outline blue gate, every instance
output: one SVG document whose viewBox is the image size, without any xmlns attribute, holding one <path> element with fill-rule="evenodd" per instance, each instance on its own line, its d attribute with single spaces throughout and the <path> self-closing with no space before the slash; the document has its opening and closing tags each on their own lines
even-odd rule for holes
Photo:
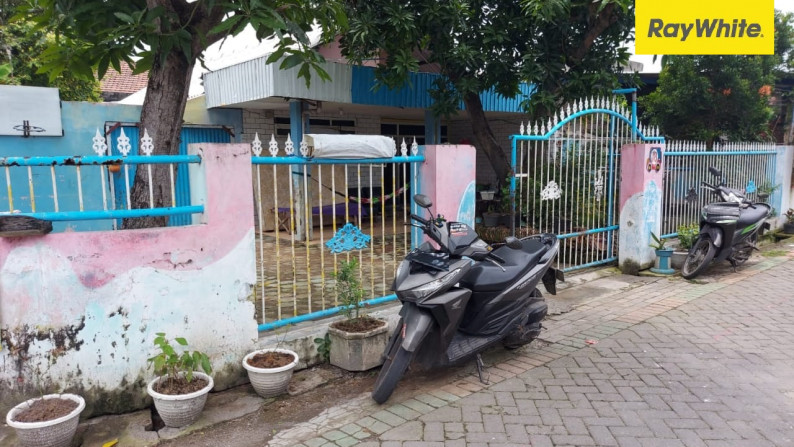
<svg viewBox="0 0 794 447">
<path fill-rule="evenodd" d="M 619 228 L 619 211 L 616 203 L 619 196 L 620 162 L 620 149 L 622 145 L 633 142 L 664 141 L 656 129 L 644 129 L 636 122 L 636 103 L 632 103 L 630 112 L 622 100 L 615 98 L 591 98 L 572 102 L 545 122 L 522 127 L 519 135 L 512 136 L 512 167 L 514 175 L 510 188 L 518 224 L 514 234 L 521 236 L 542 232 L 555 233 L 561 241 L 557 267 L 565 271 L 570 271 L 617 261 L 617 232 Z M 620 94 L 634 93 L 635 88 L 615 91 Z"/>
<path fill-rule="evenodd" d="M 229 131 L 222 126 L 183 126 L 180 137 L 179 155 L 187 155 L 188 144 L 199 143 L 231 143 L 231 137 Z M 120 155 L 117 143 L 122 131 L 128 137 L 131 148 L 130 154 L 139 154 L 138 146 L 140 137 L 138 125 L 125 123 L 120 126 L 110 127 L 109 141 L 110 155 Z M 114 172 L 112 186 L 115 209 L 126 209 L 127 205 L 125 178 L 129 178 L 129 186 L 131 187 L 136 171 L 136 165 L 130 165 L 128 177 L 123 171 Z M 181 164 L 175 170 L 175 192 L 176 206 L 183 206 L 190 205 L 190 189 L 187 165 Z M 190 215 L 179 215 L 169 217 L 169 226 L 180 226 L 189 225 L 193 219 Z M 121 226 L 121 220 L 117 220 L 117 226 Z"/>
</svg>

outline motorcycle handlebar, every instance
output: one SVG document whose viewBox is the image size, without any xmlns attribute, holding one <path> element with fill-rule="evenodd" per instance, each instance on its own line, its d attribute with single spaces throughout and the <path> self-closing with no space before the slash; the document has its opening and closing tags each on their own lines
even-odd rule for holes
<svg viewBox="0 0 794 447">
<path fill-rule="evenodd" d="M 429 221 L 420 217 L 421 216 L 419 216 L 412 213 L 410 215 L 411 219 L 415 220 L 426 226 L 429 224 Z"/>
</svg>

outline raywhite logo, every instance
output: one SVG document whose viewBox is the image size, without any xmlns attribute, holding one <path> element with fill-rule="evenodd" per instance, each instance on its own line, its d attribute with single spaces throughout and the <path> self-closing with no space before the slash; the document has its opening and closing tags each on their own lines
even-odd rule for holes
<svg viewBox="0 0 794 447">
<path fill-rule="evenodd" d="M 764 37 L 761 33 L 761 25 L 758 23 L 747 23 L 746 19 L 733 19 L 732 23 L 727 22 L 723 19 L 697 19 L 693 22 L 685 23 L 665 23 L 663 19 L 655 18 L 650 19 L 648 34 L 647 37 L 651 38 L 654 37 L 679 38 L 682 42 L 687 40 L 693 30 L 697 38 L 708 37 L 738 38 L 747 37 L 751 38 Z"/>
</svg>

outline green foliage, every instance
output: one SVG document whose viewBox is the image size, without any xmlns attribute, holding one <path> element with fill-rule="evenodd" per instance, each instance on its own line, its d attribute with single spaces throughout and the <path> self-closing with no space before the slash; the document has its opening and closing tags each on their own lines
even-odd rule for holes
<svg viewBox="0 0 794 447">
<path fill-rule="evenodd" d="M 201 60 L 203 51 L 210 45 L 228 36 L 237 35 L 250 25 L 254 28 L 258 39 L 276 38 L 278 44 L 271 57 L 271 61 L 282 60 L 280 68 L 299 66 L 298 76 L 308 84 L 313 70 L 321 79 L 330 79 L 320 65 L 324 59 L 311 49 L 308 33 L 316 22 L 324 31 L 324 39 L 329 40 L 347 25 L 347 19 L 340 1 L 309 2 L 302 0 L 226 0 L 199 0 L 188 3 L 172 0 L 82 0 L 78 2 L 65 2 L 61 0 L 27 0 L 23 11 L 16 18 L 34 21 L 38 28 L 54 31 L 56 38 L 43 54 L 42 70 L 50 74 L 51 79 L 68 70 L 81 78 L 103 77 L 109 68 L 119 71 L 123 62 L 134 68 L 134 73 L 142 73 L 157 65 L 172 65 Z M 178 53 L 182 60 L 168 57 Z"/>
<path fill-rule="evenodd" d="M 680 225 L 677 230 L 680 247 L 683 249 L 689 250 L 692 246 L 698 235 L 700 231 L 699 225 L 697 223 L 693 223 L 688 225 Z"/>
<path fill-rule="evenodd" d="M 194 371 L 200 367 L 206 374 L 211 374 L 212 368 L 208 356 L 202 352 L 198 351 L 190 351 L 184 348 L 188 345 L 187 341 L 181 337 L 174 338 L 175 343 L 182 347 L 181 352 L 177 352 L 166 337 L 165 333 L 160 332 L 156 334 L 154 344 L 160 351 L 158 354 L 148 359 L 149 367 L 153 369 L 155 374 L 159 376 L 167 376 L 171 379 L 177 379 L 180 373 L 184 373 L 185 377 L 188 382 L 192 381 Z"/>
<path fill-rule="evenodd" d="M 773 55 L 753 56 L 664 56 L 658 87 L 654 92 L 640 99 L 640 105 L 645 108 L 645 117 L 660 127 L 665 135 L 677 139 L 703 139 L 711 144 L 716 138 L 724 136 L 732 140 L 755 140 L 768 139 L 770 135 L 769 123 L 772 117 L 769 99 L 776 81 L 782 73 L 791 72 L 794 61 L 794 15 L 777 11 L 775 15 L 775 51 Z"/>
<path fill-rule="evenodd" d="M 330 336 L 327 332 L 323 338 L 318 337 L 314 339 L 314 342 L 317 346 L 317 350 L 321 357 L 324 362 L 328 362 L 330 358 L 331 342 Z"/>
<path fill-rule="evenodd" d="M 354 62 L 378 60 L 377 79 L 381 84 L 390 87 L 402 86 L 410 73 L 420 70 L 440 73 L 443 77 L 433 86 L 434 112 L 439 116 L 447 116 L 455 112 L 465 95 L 493 90 L 506 97 L 526 99 L 518 88 L 523 81 L 534 85 L 539 89 L 524 106 L 537 113 L 550 109 L 562 99 L 605 91 L 616 85 L 620 64 L 629 58 L 623 43 L 631 39 L 633 23 L 633 0 L 597 0 L 593 2 L 558 0 L 513 0 L 509 1 L 477 0 L 473 1 L 455 0 L 440 2 L 433 0 L 403 1 L 381 0 L 355 0 L 348 2 L 349 30 L 341 40 L 343 53 Z"/>
<path fill-rule="evenodd" d="M 360 282 L 358 269 L 359 265 L 358 259 L 354 258 L 348 262 L 342 261 L 338 270 L 334 275 L 336 280 L 337 294 L 339 301 L 345 306 L 344 313 L 348 319 L 357 319 L 360 315 L 361 302 L 364 297 L 365 292 Z"/>
<path fill-rule="evenodd" d="M 666 248 L 666 239 L 660 239 L 655 233 L 651 232 L 651 236 L 653 240 L 653 242 L 648 245 L 656 250 L 665 250 Z"/>
<path fill-rule="evenodd" d="M 774 76 L 763 56 L 665 56 L 667 63 L 660 74 L 658 88 L 650 94 L 640 99 L 640 103 L 645 109 L 645 116 L 661 128 L 664 134 L 675 139 L 691 139 L 704 140 L 710 143 L 723 135 L 732 140 L 755 140 L 764 138 L 769 132 L 768 124 L 772 116 L 772 110 L 769 105 L 770 86 L 774 84 Z"/>
<path fill-rule="evenodd" d="M 41 73 L 40 70 L 44 63 L 44 55 L 49 45 L 53 45 L 54 35 L 35 29 L 33 22 L 19 20 L 6 25 L 0 24 L 0 55 L 0 84 L 48 87 L 54 87 L 60 89 L 60 99 L 70 101 L 88 101 L 97 102 L 101 99 L 99 82 L 92 79 L 88 80 L 79 78 L 69 71 L 62 72 L 53 78 Z"/>
</svg>

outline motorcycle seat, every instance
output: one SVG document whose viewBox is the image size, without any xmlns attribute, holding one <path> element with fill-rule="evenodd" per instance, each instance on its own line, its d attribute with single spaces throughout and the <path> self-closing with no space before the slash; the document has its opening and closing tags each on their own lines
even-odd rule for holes
<svg viewBox="0 0 794 447">
<path fill-rule="evenodd" d="M 504 264 L 497 265 L 489 261 L 483 261 L 474 266 L 470 271 L 459 283 L 474 292 L 500 291 L 505 289 L 520 276 L 524 274 L 537 264 L 540 259 L 547 250 L 546 246 L 536 239 L 523 240 L 521 249 L 514 249 L 504 246 L 494 250 L 494 254 L 505 260 Z"/>
<path fill-rule="evenodd" d="M 737 224 L 738 227 L 746 227 L 754 223 L 759 221 L 765 217 L 769 211 L 768 205 L 763 203 L 755 204 L 755 208 L 748 207 L 741 210 Z"/>
</svg>

